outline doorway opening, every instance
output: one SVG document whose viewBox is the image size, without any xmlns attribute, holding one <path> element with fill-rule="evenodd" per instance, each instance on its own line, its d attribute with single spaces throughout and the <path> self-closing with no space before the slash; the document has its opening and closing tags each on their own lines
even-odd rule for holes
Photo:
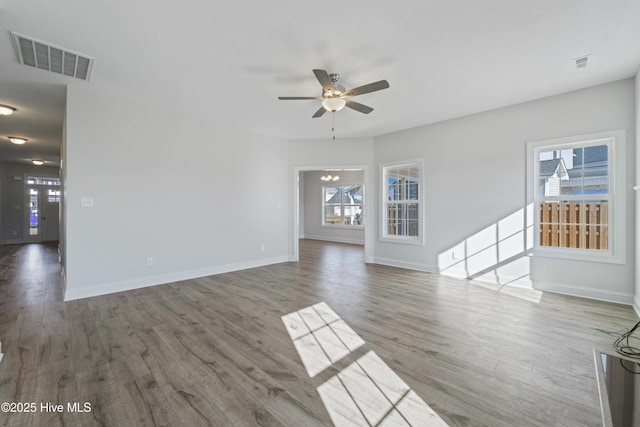
<svg viewBox="0 0 640 427">
<path fill-rule="evenodd" d="M 374 223 L 373 210 L 370 201 L 373 201 L 368 167 L 361 165 L 336 167 L 332 166 L 310 167 L 294 167 L 293 239 L 292 246 L 293 250 L 292 261 L 300 261 L 300 239 L 305 239 L 354 245 L 360 245 L 364 250 L 364 262 L 372 262 L 370 243 Z"/>
<path fill-rule="evenodd" d="M 30 176 L 25 177 L 25 205 L 26 205 L 24 222 L 25 226 L 24 236 L 26 242 L 31 243 L 59 241 L 59 225 L 60 199 L 61 195 L 60 186 L 60 180 L 58 177 L 38 176 Z"/>
</svg>

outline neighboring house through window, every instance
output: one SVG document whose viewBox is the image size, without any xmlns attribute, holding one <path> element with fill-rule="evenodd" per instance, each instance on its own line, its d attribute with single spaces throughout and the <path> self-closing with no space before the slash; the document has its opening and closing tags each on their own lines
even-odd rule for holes
<svg viewBox="0 0 640 427">
<path fill-rule="evenodd" d="M 351 226 L 362 227 L 364 224 L 364 188 L 362 183 L 355 183 L 357 184 L 325 186 L 322 187 L 323 201 L 323 225 L 342 226 Z"/>
</svg>

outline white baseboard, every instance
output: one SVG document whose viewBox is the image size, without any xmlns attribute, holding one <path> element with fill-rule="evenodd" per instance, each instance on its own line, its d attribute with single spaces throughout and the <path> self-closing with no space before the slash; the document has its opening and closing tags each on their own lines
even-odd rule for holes
<svg viewBox="0 0 640 427">
<path fill-rule="evenodd" d="M 353 239 L 337 237 L 318 236 L 312 235 L 307 235 L 304 239 L 315 240 L 326 241 L 340 243 L 355 244 L 360 245 L 364 245 L 364 240 L 360 239 Z"/>
<path fill-rule="evenodd" d="M 401 268 L 413 270 L 433 273 L 437 273 L 437 268 L 431 265 L 418 263 L 413 263 L 395 259 L 382 258 L 378 257 L 373 257 L 373 263 L 383 265 Z"/>
<path fill-rule="evenodd" d="M 505 276 L 505 275 L 492 272 L 475 277 L 470 277 L 465 269 L 447 269 L 439 272 L 441 275 L 455 278 L 471 280 L 478 282 L 487 283 L 504 286 L 504 285 L 517 286 L 526 286 L 531 287 L 531 280 L 528 275 L 525 277 Z"/>
<path fill-rule="evenodd" d="M 634 306 L 634 295 L 630 293 L 626 293 L 614 291 L 609 291 L 584 287 L 573 285 L 552 283 L 533 280 L 533 285 L 534 289 L 546 292 L 550 292 L 586 298 L 603 301 L 624 304 Z M 635 312 L 639 312 L 637 308 Z"/>
<path fill-rule="evenodd" d="M 274 264 L 289 262 L 288 256 L 281 256 L 272 258 L 249 261 L 178 272 L 110 283 L 84 288 L 77 289 L 65 287 L 64 300 L 69 301 L 136 289 L 186 280 L 253 268 Z"/>
</svg>

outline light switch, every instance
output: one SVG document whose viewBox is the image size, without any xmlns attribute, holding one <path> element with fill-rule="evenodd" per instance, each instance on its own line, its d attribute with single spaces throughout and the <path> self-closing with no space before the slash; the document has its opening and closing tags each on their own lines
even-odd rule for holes
<svg viewBox="0 0 640 427">
<path fill-rule="evenodd" d="M 94 201 L 93 197 L 82 197 L 81 200 L 81 206 L 83 207 L 87 207 L 87 208 L 95 206 L 94 205 Z"/>
</svg>

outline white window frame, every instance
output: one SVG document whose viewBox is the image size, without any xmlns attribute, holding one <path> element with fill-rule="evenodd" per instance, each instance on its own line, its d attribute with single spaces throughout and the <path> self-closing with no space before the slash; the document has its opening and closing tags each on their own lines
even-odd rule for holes
<svg viewBox="0 0 640 427">
<path fill-rule="evenodd" d="M 321 186 L 322 202 L 321 206 L 322 210 L 321 215 L 321 227 L 347 229 L 363 229 L 365 225 L 365 199 L 366 199 L 364 182 L 360 181 L 347 183 L 327 183 Z M 358 184 L 362 189 L 362 203 L 356 206 L 361 206 L 362 217 L 361 215 L 361 225 L 344 224 L 344 210 L 345 206 L 344 201 L 344 197 L 341 202 L 342 224 L 337 224 L 325 223 L 326 217 L 325 211 L 326 213 L 325 188 L 342 187 L 344 195 L 344 186 L 357 186 Z M 345 205 L 349 207 L 354 205 Z"/>
<path fill-rule="evenodd" d="M 380 216 L 381 220 L 380 227 L 380 241 L 407 244 L 420 245 L 424 245 L 424 230 L 425 226 L 424 219 L 425 201 L 424 193 L 424 159 L 413 159 L 402 161 L 380 164 L 381 190 L 380 196 L 381 198 L 381 212 Z M 406 200 L 407 203 L 418 203 L 418 236 L 408 236 L 388 234 L 388 204 L 397 204 L 398 200 L 388 200 L 388 170 L 393 168 L 406 167 L 413 167 L 417 167 L 419 172 L 418 183 L 418 200 Z"/>
<path fill-rule="evenodd" d="M 527 227 L 529 231 L 527 235 L 527 247 L 532 249 L 535 256 L 585 261 L 591 261 L 621 264 L 626 262 L 626 129 L 610 131 L 527 143 Z M 593 146 L 608 145 L 608 250 L 602 250 L 540 246 L 540 212 L 538 207 L 543 198 L 538 194 L 539 178 L 539 156 L 540 152 Z"/>
</svg>

